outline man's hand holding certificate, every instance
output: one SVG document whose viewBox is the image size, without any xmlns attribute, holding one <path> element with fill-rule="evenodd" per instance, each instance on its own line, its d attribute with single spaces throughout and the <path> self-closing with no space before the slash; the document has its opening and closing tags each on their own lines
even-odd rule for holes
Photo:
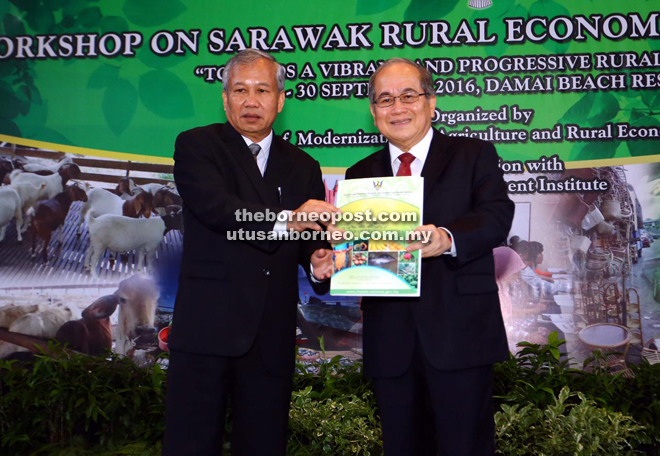
<svg viewBox="0 0 660 456">
<path fill-rule="evenodd" d="M 423 177 L 385 177 L 381 178 L 356 179 L 339 182 L 335 205 L 343 211 L 336 226 L 345 232 L 346 242 L 335 245 L 333 252 L 333 273 L 330 291 L 332 295 L 379 296 L 401 295 L 410 296 L 419 296 L 421 279 L 421 259 L 424 246 L 433 244 L 437 248 L 441 248 L 440 239 L 427 227 L 421 227 L 423 200 Z"/>
</svg>

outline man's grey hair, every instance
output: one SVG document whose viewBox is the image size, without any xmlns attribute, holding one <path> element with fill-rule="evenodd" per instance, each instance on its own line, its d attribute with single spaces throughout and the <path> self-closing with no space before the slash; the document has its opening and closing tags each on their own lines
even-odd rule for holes
<svg viewBox="0 0 660 456">
<path fill-rule="evenodd" d="M 273 63 L 276 70 L 276 79 L 278 92 L 284 91 L 285 81 L 285 68 L 277 62 L 273 56 L 260 50 L 248 48 L 238 53 L 229 59 L 226 64 L 223 73 L 223 90 L 226 92 L 229 85 L 229 80 L 232 72 L 236 66 L 252 63 L 260 59 L 266 59 Z"/>
<path fill-rule="evenodd" d="M 372 104 L 375 103 L 376 96 L 375 89 L 375 82 L 377 77 L 382 70 L 394 64 L 403 63 L 412 66 L 418 70 L 420 78 L 420 84 L 423 92 L 427 93 L 427 97 L 435 96 L 435 89 L 433 79 L 429 71 L 425 67 L 421 66 L 413 61 L 405 58 L 391 58 L 384 62 L 371 76 L 369 80 L 369 99 Z"/>
</svg>

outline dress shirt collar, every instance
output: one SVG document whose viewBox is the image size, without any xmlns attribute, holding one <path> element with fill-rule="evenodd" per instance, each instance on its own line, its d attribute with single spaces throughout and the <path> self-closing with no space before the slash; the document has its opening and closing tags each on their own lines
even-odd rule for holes
<svg viewBox="0 0 660 456">
<path fill-rule="evenodd" d="M 266 168 L 274 134 L 272 129 L 268 136 L 264 138 L 264 139 L 257 143 L 261 148 L 261 150 L 257 156 L 257 164 L 262 175 L 265 173 Z M 241 135 L 243 139 L 248 147 L 254 143 L 252 140 L 242 135 Z"/>
<path fill-rule="evenodd" d="M 261 148 L 259 155 L 263 153 L 267 160 L 269 154 L 274 134 L 272 129 L 268 136 L 264 138 L 264 139 L 257 143 Z M 248 147 L 255 142 L 242 135 L 241 135 L 245 142 Z"/>
<path fill-rule="evenodd" d="M 415 156 L 415 160 L 411 164 L 411 170 L 413 175 L 420 175 L 424 164 L 428 154 L 433 137 L 433 128 L 432 126 L 422 140 L 413 146 L 408 152 Z M 390 142 L 389 144 L 390 160 L 394 174 L 395 176 L 401 163 L 398 157 L 404 152 Z M 419 170 L 416 173 L 415 170 Z"/>
</svg>

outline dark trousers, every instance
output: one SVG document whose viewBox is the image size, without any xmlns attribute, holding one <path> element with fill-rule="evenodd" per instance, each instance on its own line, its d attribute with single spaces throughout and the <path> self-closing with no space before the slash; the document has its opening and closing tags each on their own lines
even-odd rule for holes
<svg viewBox="0 0 660 456">
<path fill-rule="evenodd" d="M 227 403 L 231 402 L 232 418 L 232 427 L 230 438 L 232 456 L 282 456 L 286 453 L 288 414 L 292 384 L 292 375 L 281 377 L 272 376 L 266 369 L 257 342 L 245 355 L 236 358 L 201 355 L 178 351 L 171 351 L 168 373 L 166 404 L 166 424 L 162 456 L 207 455 L 220 456 L 224 434 Z"/>
<path fill-rule="evenodd" d="M 382 423 L 384 450 L 384 456 L 491 456 L 495 453 L 494 438 L 494 414 L 492 402 L 492 365 L 453 371 L 440 371 L 432 367 L 425 358 L 418 341 L 411 365 L 403 376 L 391 378 L 374 378 L 373 383 Z"/>
</svg>

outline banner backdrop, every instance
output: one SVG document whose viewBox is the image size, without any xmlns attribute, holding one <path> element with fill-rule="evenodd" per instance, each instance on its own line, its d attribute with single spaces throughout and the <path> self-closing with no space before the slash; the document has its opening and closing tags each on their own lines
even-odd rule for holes
<svg viewBox="0 0 660 456">
<path fill-rule="evenodd" d="M 0 4 L 0 140 L 13 144 L 67 152 L 80 158 L 101 157 L 170 165 L 174 140 L 179 131 L 225 120 L 221 100 L 223 64 L 235 53 L 249 46 L 271 52 L 286 68 L 286 104 L 274 127 L 277 132 L 312 155 L 324 167 L 328 200 L 333 202 L 335 182 L 347 167 L 383 146 L 385 140 L 374 127 L 369 111 L 367 80 L 382 61 L 392 57 L 410 57 L 433 73 L 438 104 L 432 122 L 444 134 L 478 137 L 495 143 L 517 212 L 511 235 L 543 244 L 553 290 L 522 281 L 520 270 L 500 285 L 512 349 L 517 340 L 544 337 L 546 330 L 559 330 L 572 342 L 571 351 L 609 346 L 582 340 L 578 335 L 588 324 L 620 325 L 628 331 L 608 348 L 651 345 L 660 331 L 660 310 L 655 291 L 660 275 L 656 275 L 653 241 L 660 234 L 658 193 L 660 128 L 660 12 L 650 1 L 486 0 L 354 0 L 311 6 L 304 1 L 271 2 L 161 1 L 12 0 Z M 301 311 L 318 325 L 360 334 L 357 300 L 329 302 L 306 292 L 301 290 Z M 61 283 L 86 272 L 74 265 L 70 275 L 33 273 L 31 285 Z M 180 243 L 178 236 L 165 241 L 157 258 L 170 266 Z M 174 266 L 169 267 L 161 294 L 173 297 Z M 113 287 L 133 271 L 130 267 L 113 278 Z M 82 264 L 81 256 L 71 255 L 56 261 Z M 79 253 L 87 248 L 85 231 L 76 245 Z M 5 266 L 21 256 L 4 257 Z M 15 278 L 2 278 L 7 287 Z M 69 223 L 81 220 L 76 212 Z"/>
<path fill-rule="evenodd" d="M 376 131 L 368 114 L 367 79 L 382 60 L 396 56 L 418 60 L 434 74 L 439 101 L 434 125 L 449 134 L 474 135 L 494 141 L 503 160 L 527 160 L 555 154 L 566 161 L 648 156 L 656 152 L 660 126 L 657 118 L 660 77 L 660 12 L 652 10 L 653 2 L 637 0 L 622 2 L 607 0 L 597 2 L 488 0 L 427 2 L 420 0 L 372 0 L 342 1 L 312 9 L 305 2 L 241 2 L 240 7 L 223 2 L 166 0 L 155 3 L 143 0 L 106 1 L 60 0 L 37 2 L 19 0 L 3 2 L 0 44 L 0 133 L 6 136 L 105 151 L 170 158 L 174 140 L 179 131 L 224 119 L 220 96 L 223 65 L 232 54 L 249 46 L 272 52 L 287 69 L 287 105 L 275 128 L 314 156 L 325 167 L 347 167 L 385 141 Z"/>
</svg>

